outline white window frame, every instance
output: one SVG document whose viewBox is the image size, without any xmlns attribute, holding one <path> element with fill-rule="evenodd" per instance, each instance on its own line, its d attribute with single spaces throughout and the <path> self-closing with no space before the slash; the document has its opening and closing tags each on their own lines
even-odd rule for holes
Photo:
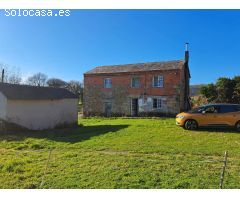
<svg viewBox="0 0 240 200">
<path fill-rule="evenodd" d="M 140 88 L 140 77 L 136 76 L 135 76 L 131 78 L 131 87 L 134 88 Z M 137 86 L 133 86 L 133 80 L 134 78 L 138 78 L 139 80 L 139 85 Z"/>
<path fill-rule="evenodd" d="M 153 87 L 158 87 L 156 88 L 164 87 L 164 77 L 161 75 L 156 75 L 158 76 L 153 76 L 153 78 L 152 83 Z M 157 85 L 155 85 L 155 77 L 157 77 Z"/>
<path fill-rule="evenodd" d="M 104 88 L 112 88 L 112 79 L 110 78 L 105 78 L 104 81 Z"/>
<path fill-rule="evenodd" d="M 153 99 L 152 103 L 153 101 L 152 107 L 155 109 L 161 109 L 162 107 L 162 99 L 160 98 L 153 98 Z M 154 107 L 154 100 L 157 99 L 157 107 Z"/>
</svg>

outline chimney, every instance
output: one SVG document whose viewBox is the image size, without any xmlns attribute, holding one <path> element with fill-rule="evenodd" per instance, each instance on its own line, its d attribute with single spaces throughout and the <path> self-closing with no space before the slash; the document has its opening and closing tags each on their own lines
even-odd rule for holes
<svg viewBox="0 0 240 200">
<path fill-rule="evenodd" d="M 189 50 L 188 49 L 189 43 L 185 43 L 185 62 L 187 63 L 189 60 Z"/>
<path fill-rule="evenodd" d="M 4 68 L 2 71 L 2 78 L 1 76 L 2 80 L 2 84 L 4 81 Z"/>
</svg>

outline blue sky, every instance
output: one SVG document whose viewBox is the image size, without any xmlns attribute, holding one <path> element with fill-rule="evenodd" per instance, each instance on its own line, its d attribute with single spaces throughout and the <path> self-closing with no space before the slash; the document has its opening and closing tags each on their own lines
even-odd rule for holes
<svg viewBox="0 0 240 200">
<path fill-rule="evenodd" d="M 0 61 L 20 68 L 24 78 L 36 72 L 42 72 L 48 75 L 49 78 L 56 77 L 66 80 L 83 80 L 82 74 L 96 66 L 157 61 L 184 59 L 184 44 L 186 41 L 190 43 L 190 68 L 192 77 L 191 84 L 207 83 L 214 82 L 219 76 L 232 77 L 236 75 L 240 75 L 240 11 L 234 10 L 116 10 L 71 10 L 71 15 L 68 17 L 6 17 L 3 10 L 0 10 Z"/>
</svg>

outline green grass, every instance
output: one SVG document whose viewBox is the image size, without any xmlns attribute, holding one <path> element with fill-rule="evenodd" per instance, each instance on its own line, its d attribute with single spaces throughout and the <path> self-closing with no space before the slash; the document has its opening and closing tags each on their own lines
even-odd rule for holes
<svg viewBox="0 0 240 200">
<path fill-rule="evenodd" d="M 0 188 L 39 188 L 43 180 L 42 188 L 219 188 L 220 176 L 222 168 L 224 151 L 227 150 L 229 155 L 224 181 L 224 188 L 240 188 L 240 134 L 230 130 L 211 130 L 187 131 L 175 126 L 175 119 L 127 119 L 119 118 L 115 119 L 93 118 L 88 119 L 79 119 L 81 126 L 76 129 L 34 132 L 18 132 L 6 134 L 0 134 Z M 52 148 L 50 159 L 47 165 L 49 153 Z"/>
</svg>

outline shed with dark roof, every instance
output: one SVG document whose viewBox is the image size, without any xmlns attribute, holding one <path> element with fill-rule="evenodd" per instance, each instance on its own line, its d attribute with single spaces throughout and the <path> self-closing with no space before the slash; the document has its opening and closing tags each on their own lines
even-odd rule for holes
<svg viewBox="0 0 240 200">
<path fill-rule="evenodd" d="M 51 100 L 68 99 L 72 99 L 76 98 L 77 99 L 78 97 L 66 89 L 64 88 L 43 87 L 24 85 L 10 84 L 4 83 L 0 83 L 0 92 L 2 92 L 7 99 L 14 100 Z"/>
</svg>

